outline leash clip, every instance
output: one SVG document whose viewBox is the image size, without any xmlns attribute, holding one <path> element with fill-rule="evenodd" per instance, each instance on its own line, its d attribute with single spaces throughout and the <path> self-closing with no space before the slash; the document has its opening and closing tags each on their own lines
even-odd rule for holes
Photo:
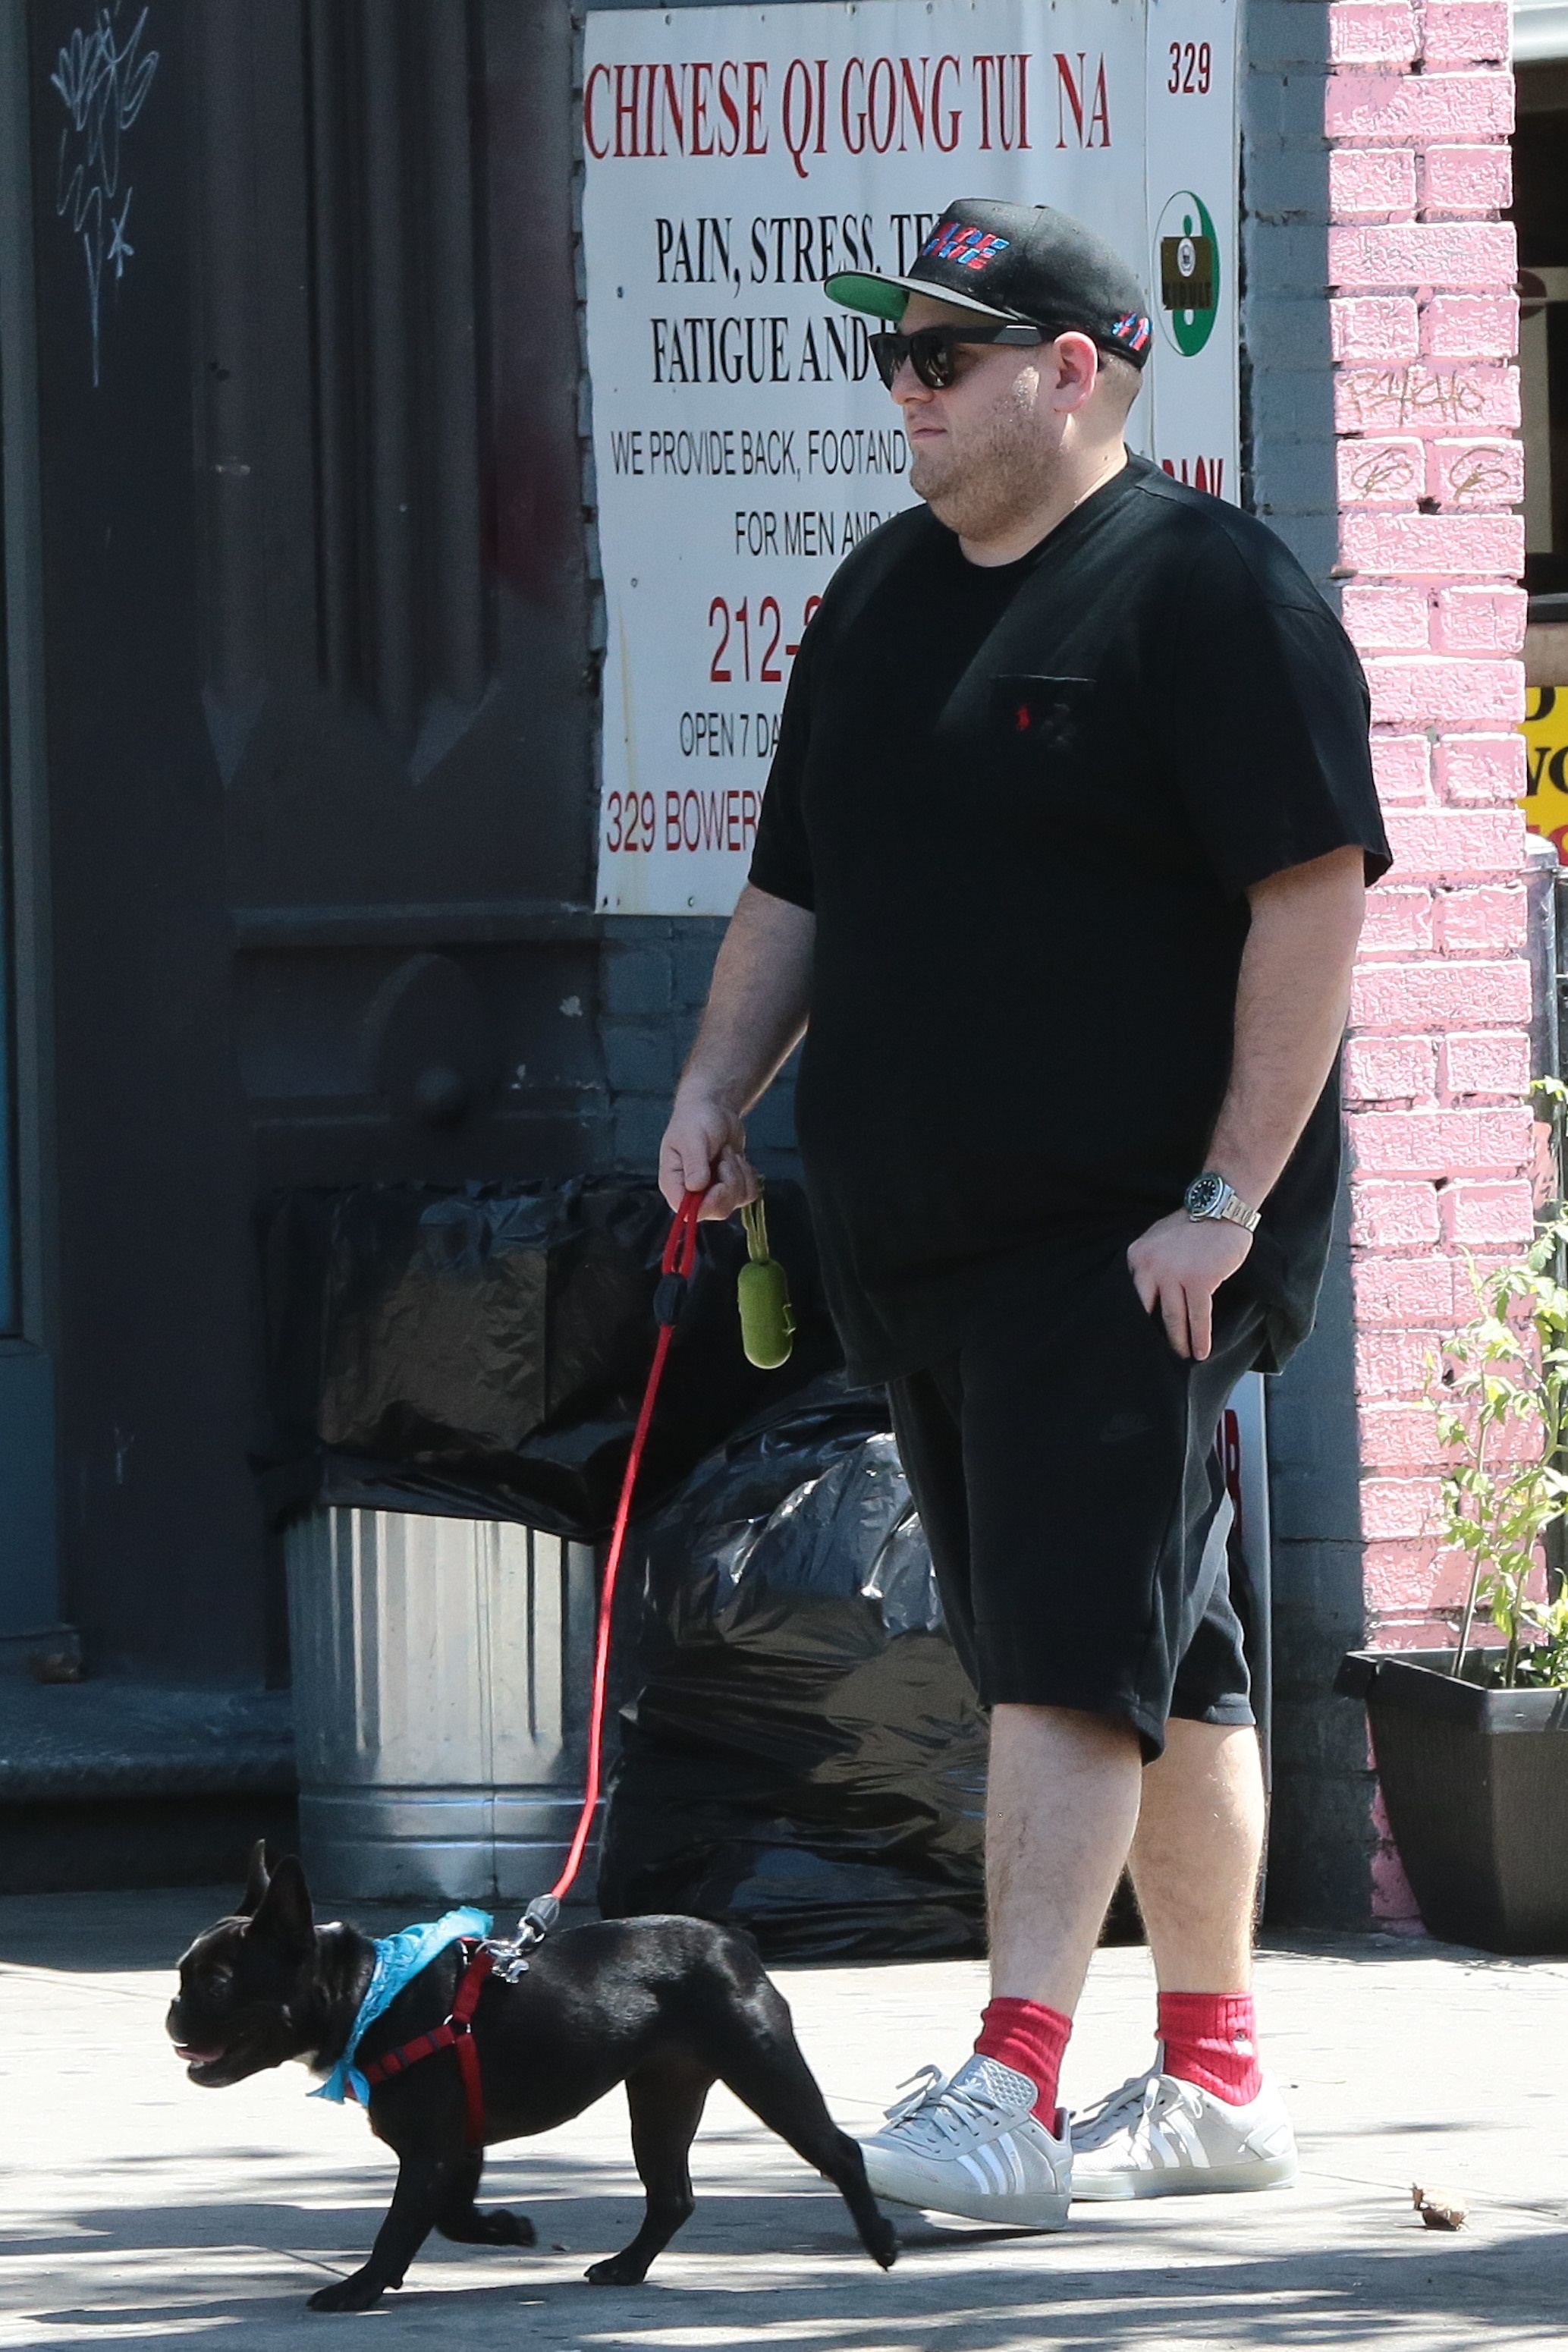
<svg viewBox="0 0 1568 2352">
<path fill-rule="evenodd" d="M 546 1893 L 531 1899 L 518 1925 L 514 1939 L 490 1938 L 486 1948 L 495 1958 L 495 1973 L 508 1984 L 516 1984 L 529 1967 L 525 1954 L 541 1943 L 558 1920 L 560 1908 L 559 1898 Z"/>
<path fill-rule="evenodd" d="M 488 1947 L 495 1958 L 494 1974 L 503 1982 L 514 1986 L 528 1971 L 528 1964 L 516 1943 L 496 1938 Z"/>
</svg>

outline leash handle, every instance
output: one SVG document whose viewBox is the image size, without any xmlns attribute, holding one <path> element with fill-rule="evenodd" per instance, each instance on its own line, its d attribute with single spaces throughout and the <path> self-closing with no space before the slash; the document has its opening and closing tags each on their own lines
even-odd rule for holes
<svg viewBox="0 0 1568 2352">
<path fill-rule="evenodd" d="M 654 1354 L 627 1460 L 600 1597 L 589 1732 L 587 1784 L 584 1801 L 563 1871 L 549 1894 L 558 1903 L 571 1886 L 580 1868 L 601 1794 L 602 1731 L 613 1601 L 635 1486 L 674 1328 L 695 1263 L 699 1216 L 706 1191 L 687 1191 L 674 1216 L 661 1261 L 661 1277 L 655 1295 L 655 1312 L 660 1328 Z"/>
<path fill-rule="evenodd" d="M 678 1209 L 674 1212 L 661 1261 L 663 1273 L 679 1272 L 685 1277 L 689 1277 L 695 1265 L 698 1221 L 702 1205 L 707 1195 L 708 1188 L 686 1192 Z"/>
</svg>

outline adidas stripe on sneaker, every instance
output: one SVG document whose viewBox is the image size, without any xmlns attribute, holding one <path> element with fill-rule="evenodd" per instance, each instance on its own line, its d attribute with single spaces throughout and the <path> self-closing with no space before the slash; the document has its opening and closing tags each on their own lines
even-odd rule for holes
<svg viewBox="0 0 1568 2352">
<path fill-rule="evenodd" d="M 884 2128 L 861 2142 L 873 2193 L 910 2206 L 1002 2225 L 1055 2231 L 1065 2224 L 1070 2199 L 1072 2158 L 1066 2117 L 1059 2113 L 1054 2133 L 1031 2113 L 1037 2094 L 1035 2082 L 992 2058 L 976 2053 L 949 2079 L 930 2066 L 915 2078 L 913 2093 L 888 2110 Z"/>
</svg>

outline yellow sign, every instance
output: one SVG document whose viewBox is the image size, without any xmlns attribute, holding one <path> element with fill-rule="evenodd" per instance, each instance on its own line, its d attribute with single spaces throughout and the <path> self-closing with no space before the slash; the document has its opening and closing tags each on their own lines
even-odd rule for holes
<svg viewBox="0 0 1568 2352">
<path fill-rule="evenodd" d="M 1521 728 L 1527 742 L 1528 783 L 1522 803 L 1528 828 L 1553 841 L 1563 862 L 1568 864 L 1568 686 L 1544 686 L 1527 688 L 1527 713 Z"/>
</svg>

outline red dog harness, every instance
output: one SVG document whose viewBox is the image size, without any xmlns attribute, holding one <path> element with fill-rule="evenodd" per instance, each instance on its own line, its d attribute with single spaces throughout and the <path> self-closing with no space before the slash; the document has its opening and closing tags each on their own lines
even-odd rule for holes
<svg viewBox="0 0 1568 2352">
<path fill-rule="evenodd" d="M 366 2082 L 372 2086 L 401 2075 L 411 2066 L 450 2047 L 456 2050 L 465 2099 L 465 2145 L 472 2149 L 483 2148 L 485 2115 L 478 2056 L 472 2031 L 472 2021 L 481 1992 L 495 1966 L 495 1955 L 475 1939 L 462 1939 L 465 1962 L 449 2016 L 440 2026 L 400 2046 L 362 2069 Z"/>
</svg>

